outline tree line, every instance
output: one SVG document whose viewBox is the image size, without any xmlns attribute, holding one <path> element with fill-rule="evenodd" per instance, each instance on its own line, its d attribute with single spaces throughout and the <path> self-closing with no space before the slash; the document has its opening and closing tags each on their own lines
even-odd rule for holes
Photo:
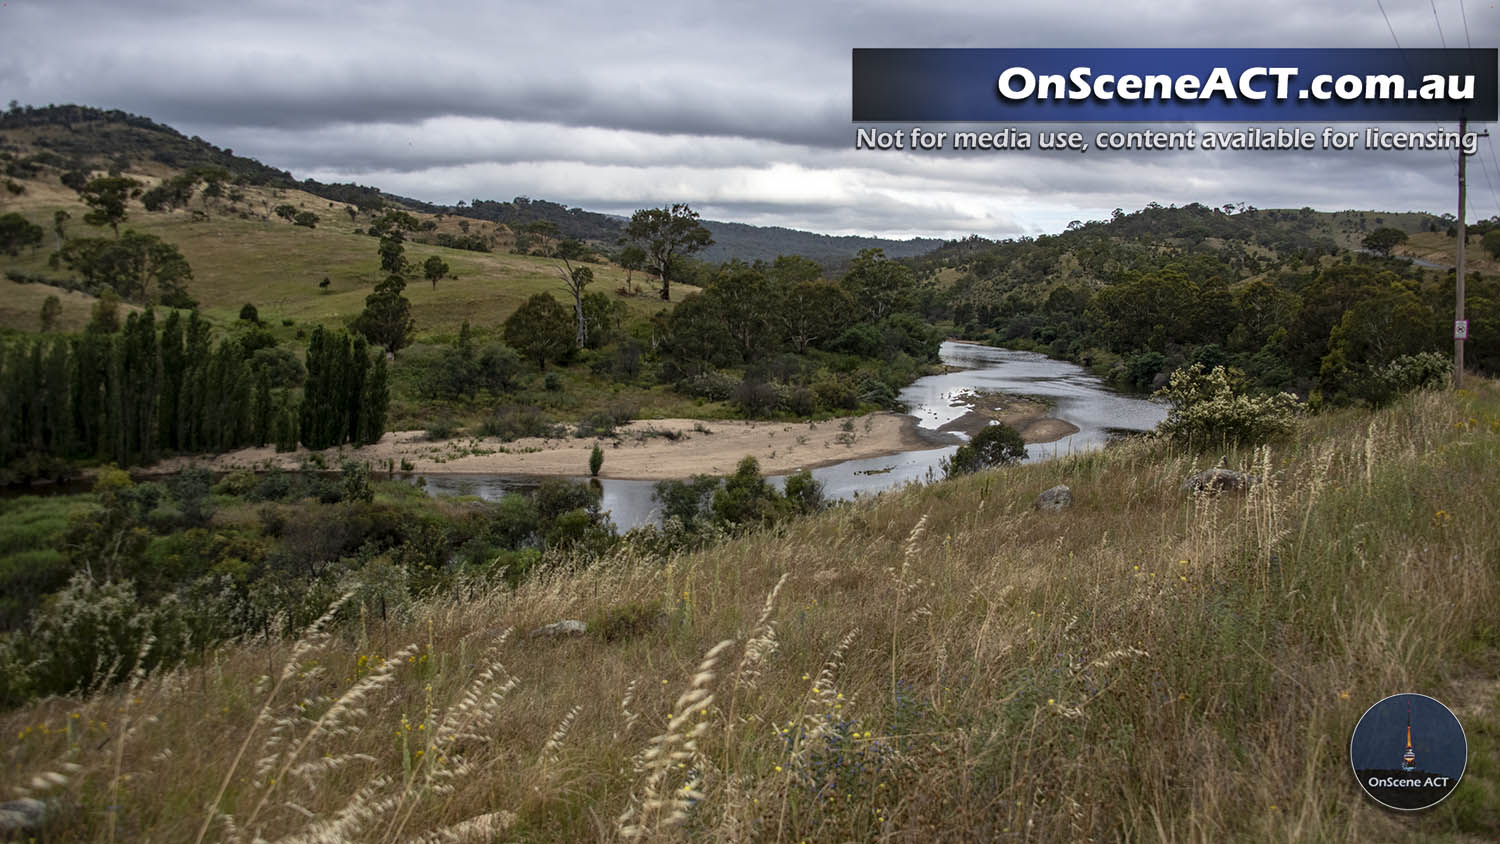
<svg viewBox="0 0 1500 844">
<path fill-rule="evenodd" d="M 1241 370 L 1256 389 L 1293 391 L 1331 401 L 1378 403 L 1388 394 L 1386 371 L 1397 359 L 1448 348 L 1455 277 L 1384 256 L 1406 235 L 1394 229 L 1378 228 L 1364 239 L 1368 255 L 1348 253 L 1318 242 L 1310 211 L 1228 215 L 1196 206 L 1179 209 L 1151 208 L 1104 223 L 1081 224 L 1062 235 L 990 245 L 966 242 L 949 244 L 946 263 L 917 262 L 928 272 L 942 265 L 960 273 L 932 302 L 929 318 L 952 320 L 959 335 L 1009 347 L 1030 349 L 1089 365 L 1121 387 L 1144 391 L 1162 386 L 1169 372 L 1198 362 L 1208 369 L 1221 365 Z M 1472 275 L 1467 298 L 1473 332 L 1469 364 L 1484 371 L 1500 371 L 1500 344 L 1483 332 L 1500 300 L 1500 282 Z M 1210 240 L 1239 227 L 1252 241 Z"/>
<path fill-rule="evenodd" d="M 124 466 L 148 463 L 168 454 L 207 453 L 271 444 L 288 451 L 300 442 L 311 448 L 377 441 L 384 431 L 388 391 L 385 357 L 370 358 L 365 340 L 316 328 L 308 354 L 306 397 L 299 402 L 284 372 L 289 361 L 301 373 L 292 354 L 266 354 L 273 341 L 266 332 L 250 332 L 213 341 L 212 328 L 193 311 L 185 318 L 174 310 L 159 325 L 154 309 L 128 315 L 122 327 L 106 303 L 82 336 L 18 338 L 0 348 L 0 463 L 9 482 L 62 475 L 70 460 L 105 460 Z"/>
</svg>

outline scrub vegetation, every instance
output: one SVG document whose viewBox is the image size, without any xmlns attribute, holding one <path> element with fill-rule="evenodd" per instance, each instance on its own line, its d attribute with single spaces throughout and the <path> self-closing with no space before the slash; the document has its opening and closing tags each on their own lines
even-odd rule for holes
<svg viewBox="0 0 1500 844">
<path fill-rule="evenodd" d="M 1154 206 L 1033 239 L 952 241 L 921 257 L 893 257 L 862 241 L 815 241 L 838 254 L 723 255 L 687 205 L 641 209 L 628 223 L 535 199 L 431 206 L 360 186 L 308 182 L 134 116 L 66 106 L 0 115 L 0 168 L 16 186 L 0 203 L 0 548 L 0 796 L 43 801 L 42 840 L 288 841 L 693 840 L 1493 840 L 1500 825 L 1497 503 L 1500 499 L 1500 288 L 1486 252 L 1496 221 L 1474 227 L 1467 390 L 1448 390 L 1449 220 L 1431 214 Z M 1025 466 L 1022 436 L 1001 424 L 984 427 L 945 464 L 945 477 L 851 502 L 830 502 L 807 470 L 772 484 L 753 455 L 722 454 L 728 476 L 663 480 L 653 488 L 662 523 L 620 533 L 602 509 L 599 483 L 553 477 L 494 501 L 436 496 L 392 476 L 412 465 L 349 459 L 353 447 L 420 438 L 441 454 L 578 442 L 577 476 L 625 463 L 617 432 L 636 419 L 768 419 L 800 445 L 825 419 L 899 408 L 898 389 L 935 368 L 944 336 L 1034 350 L 1087 364 L 1122 389 L 1156 393 L 1171 409 L 1155 435 Z M 1454 796 L 1430 814 L 1396 817 L 1360 797 L 1343 750 L 1358 715 L 1384 694 L 1420 688 L 1454 707 L 1469 733 L 1470 767 Z M 251 469 L 213 476 L 193 460 L 244 448 L 262 450 Z M 635 436 L 722 444 L 704 422 Z M 128 472 L 166 459 L 185 469 L 157 478 Z M 763 244 L 779 230 L 734 230 L 735 244 Z M 1032 506 L 1042 490 L 1058 492 L 1059 511 Z"/>
<path fill-rule="evenodd" d="M 982 471 L 734 537 L 697 551 L 662 553 L 628 542 L 583 569 L 560 558 L 516 585 L 457 583 L 395 607 L 369 584 L 342 591 L 322 617 L 297 619 L 292 638 L 253 636 L 209 649 L 184 669 L 129 677 L 100 693 L 42 700 L 0 715 L 10 746 L 2 785 L 63 805 L 49 834 L 70 840 L 151 839 L 568 840 L 866 840 L 898 835 L 929 839 L 1480 840 L 1493 835 L 1500 813 L 1494 601 L 1500 599 L 1492 527 L 1500 516 L 1500 389 L 1487 380 L 1462 393 L 1417 392 L 1380 411 L 1342 410 L 1299 422 L 1289 440 L 1226 453 L 1227 462 L 1261 478 L 1246 494 L 1185 493 L 1180 484 L 1204 459 L 1161 439 L 1038 464 Z M 1405 688 L 1423 688 L 1457 710 L 1471 740 L 1469 769 L 1454 796 L 1431 813 L 1398 817 L 1360 799 L 1342 749 L 1357 718 L 1378 697 Z M 1032 510 L 1032 497 L 1058 482 L 1074 489 L 1074 508 L 1059 514 Z M 586 620 L 587 632 L 569 638 L 528 634 L 562 618 Z"/>
</svg>

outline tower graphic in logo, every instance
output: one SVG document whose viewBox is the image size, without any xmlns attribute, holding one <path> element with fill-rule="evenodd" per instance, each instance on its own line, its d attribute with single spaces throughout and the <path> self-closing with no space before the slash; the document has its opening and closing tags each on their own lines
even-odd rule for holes
<svg viewBox="0 0 1500 844">
<path fill-rule="evenodd" d="M 1412 743 L 1412 733 L 1410 707 L 1408 704 L 1407 711 L 1406 746 L 1405 751 L 1402 757 L 1401 769 L 1406 772 L 1415 771 L 1415 755 Z"/>
<path fill-rule="evenodd" d="M 1444 800 L 1457 786 L 1467 764 L 1467 743 L 1462 727 L 1451 711 L 1440 702 L 1426 695 L 1408 693 L 1390 696 L 1371 706 L 1356 725 L 1350 744 L 1351 765 L 1361 787 L 1372 799 L 1389 808 L 1410 811 L 1429 808 Z"/>
</svg>

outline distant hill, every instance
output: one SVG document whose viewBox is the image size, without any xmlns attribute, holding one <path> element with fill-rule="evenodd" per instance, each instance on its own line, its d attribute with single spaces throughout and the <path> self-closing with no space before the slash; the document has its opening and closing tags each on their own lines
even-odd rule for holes
<svg viewBox="0 0 1500 844">
<path fill-rule="evenodd" d="M 702 220 L 713 236 L 714 244 L 694 257 L 710 262 L 772 260 L 781 255 L 800 255 L 815 261 L 830 270 L 839 270 L 863 249 L 882 248 L 888 257 L 901 258 L 922 255 L 944 245 L 941 239 L 897 240 L 877 237 L 835 236 L 779 227 L 769 227 L 722 221 Z M 477 200 L 465 207 L 442 209 L 450 213 L 504 224 L 514 229 L 534 221 L 543 220 L 556 224 L 562 236 L 611 246 L 623 235 L 627 220 L 621 217 L 572 208 L 550 201 L 518 197 L 510 201 Z"/>
<path fill-rule="evenodd" d="M 311 179 L 296 180 L 291 173 L 219 147 L 198 136 L 190 137 L 167 125 L 128 112 L 75 105 L 52 105 L 44 107 L 15 107 L 0 113 L 0 154 L 22 142 L 43 152 L 25 157 L 12 156 L 7 166 L 24 172 L 27 160 L 65 169 L 149 169 L 151 164 L 180 171 L 203 166 L 222 167 L 245 184 L 277 188 L 291 188 L 366 211 L 390 204 L 431 214 L 453 215 L 503 224 L 513 229 L 541 219 L 555 223 L 562 235 L 611 248 L 623 233 L 625 219 L 541 199 L 518 197 L 508 201 L 478 199 L 453 206 L 433 204 L 352 183 L 326 183 Z M 816 261 L 831 270 L 839 269 L 864 248 L 881 248 L 891 257 L 915 257 L 943 244 L 939 239 L 896 240 L 870 237 L 831 236 L 779 227 L 763 227 L 731 222 L 703 221 L 713 233 L 715 244 L 697 257 L 714 262 L 735 259 L 751 262 L 795 253 Z"/>
<path fill-rule="evenodd" d="M 880 248 L 888 258 L 913 257 L 927 253 L 943 245 L 945 241 L 939 239 L 919 238 L 904 240 L 870 237 L 825 235 L 779 227 L 763 227 L 731 222 L 703 221 L 716 242 L 698 256 L 705 260 L 718 262 L 734 258 L 750 261 L 757 258 L 770 260 L 780 255 L 800 255 L 829 267 L 841 266 L 863 249 Z"/>
<path fill-rule="evenodd" d="M 71 169 L 104 169 L 114 165 L 122 169 L 148 169 L 151 163 L 179 171 L 204 166 L 222 167 L 247 185 L 300 189 L 323 198 L 368 210 L 390 202 L 417 207 L 426 203 L 384 193 L 375 188 L 351 184 L 329 184 L 310 179 L 298 181 L 291 174 L 217 146 L 198 136 L 187 137 L 173 128 L 127 112 L 74 105 L 53 105 L 40 108 L 16 106 L 0 114 L 0 153 L 23 142 L 45 151 L 28 157 L 39 163 Z M 26 158 L 6 162 L 8 175 L 25 176 L 10 170 L 27 168 Z"/>
<path fill-rule="evenodd" d="M 1078 222 L 1059 234 L 994 241 L 975 236 L 950 242 L 907 261 L 917 268 L 951 279 L 966 273 L 998 283 L 1002 289 L 1076 281 L 1093 286 L 1115 282 L 1134 270 L 1158 264 L 1163 254 L 1183 257 L 1212 256 L 1238 269 L 1241 274 L 1252 275 L 1278 261 L 1298 256 L 1325 256 L 1360 247 L 1361 239 L 1379 227 L 1399 228 L 1423 244 L 1446 231 L 1451 218 L 1428 213 L 1348 210 L 1324 213 L 1310 208 L 1291 209 L 1217 208 L 1195 203 L 1179 206 L 1153 204 L 1133 213 L 1118 212 L 1109 220 Z"/>
<path fill-rule="evenodd" d="M 949 242 L 925 255 L 927 263 L 949 265 L 964 262 L 1006 244 L 1080 244 L 1102 238 L 1198 251 L 1231 242 L 1270 253 L 1283 254 L 1311 249 L 1323 252 L 1358 248 L 1363 237 L 1379 227 L 1397 228 L 1411 235 L 1445 231 L 1452 221 L 1451 215 L 1437 215 L 1426 212 L 1396 212 L 1373 210 L 1348 210 L 1324 212 L 1305 207 L 1299 209 L 1213 208 L 1196 202 L 1181 206 L 1163 206 L 1156 203 L 1130 214 L 1118 212 L 1111 220 L 1074 223 L 1066 232 L 997 242 L 976 236 Z"/>
</svg>

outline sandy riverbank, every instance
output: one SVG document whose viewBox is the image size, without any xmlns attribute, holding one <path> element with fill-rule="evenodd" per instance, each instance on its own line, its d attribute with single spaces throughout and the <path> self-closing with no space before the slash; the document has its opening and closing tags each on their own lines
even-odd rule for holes
<svg viewBox="0 0 1500 844">
<path fill-rule="evenodd" d="M 346 457 L 425 474 L 586 475 L 591 450 L 597 441 L 606 455 L 600 477 L 650 480 L 688 477 L 695 474 L 728 474 L 745 455 L 755 456 L 765 474 L 783 474 L 835 463 L 951 444 L 955 438 L 919 429 L 911 416 L 889 412 L 823 422 L 701 421 L 686 419 L 639 420 L 621 427 L 614 438 L 526 438 L 506 443 L 494 438 L 467 437 L 431 442 L 421 430 L 387 433 L 378 443 L 360 448 L 329 449 L 321 453 L 326 466 L 333 469 Z M 144 469 L 146 474 L 173 473 L 192 464 L 223 472 L 241 469 L 298 468 L 310 453 L 304 449 L 280 454 L 270 447 L 243 449 L 209 459 L 173 458 Z M 1043 419 L 1032 406 L 1029 414 L 1010 415 L 1027 442 L 1048 442 L 1078 430 L 1064 421 Z"/>
</svg>

